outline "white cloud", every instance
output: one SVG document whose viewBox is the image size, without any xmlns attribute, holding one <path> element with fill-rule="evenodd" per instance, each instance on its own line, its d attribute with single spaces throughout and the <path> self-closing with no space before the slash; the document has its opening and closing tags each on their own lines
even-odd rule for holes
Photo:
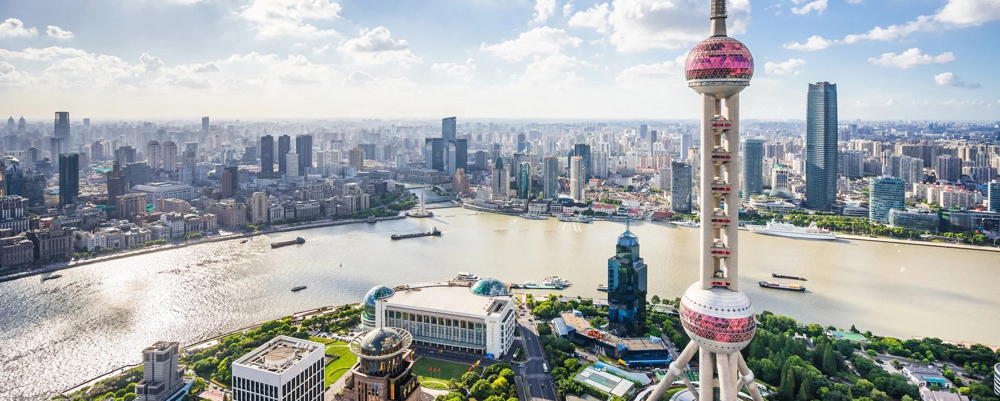
<svg viewBox="0 0 1000 401">
<path fill-rule="evenodd" d="M 565 46 L 577 47 L 582 43 L 582 39 L 568 35 L 565 30 L 542 26 L 520 34 L 518 38 L 504 41 L 493 45 L 481 44 L 481 50 L 488 52 L 509 61 L 521 61 L 524 57 L 534 54 L 555 53 Z"/>
<path fill-rule="evenodd" d="M 791 11 L 796 14 L 803 15 L 808 14 L 812 11 L 816 11 L 818 14 L 822 14 L 826 9 L 828 4 L 828 0 L 816 0 L 799 7 L 795 7 L 791 8 Z"/>
<path fill-rule="evenodd" d="M 568 18 L 572 14 L 574 10 L 574 6 L 573 5 L 572 0 L 568 0 L 563 6 L 562 8 L 563 16 Z"/>
<path fill-rule="evenodd" d="M 555 12 L 556 4 L 556 0 L 536 0 L 536 3 L 534 7 L 534 11 L 531 22 L 537 24 L 545 23 Z"/>
<path fill-rule="evenodd" d="M 314 38 L 335 35 L 335 31 L 331 29 L 321 29 L 304 21 L 309 20 L 332 20 L 338 18 L 342 6 L 329 0 L 253 0 L 250 4 L 242 7 L 239 16 L 248 21 L 257 32 L 258 38 L 289 37 Z"/>
<path fill-rule="evenodd" d="M 978 26 L 988 22 L 1000 19 L 1000 2 L 993 0 L 949 0 L 947 4 L 934 16 L 935 20 L 944 23 L 948 23 L 963 26 Z"/>
<path fill-rule="evenodd" d="M 464 64 L 450 63 L 436 63 L 431 66 L 432 70 L 437 71 L 466 80 L 472 80 L 472 73 L 476 70 L 476 65 L 474 60 L 470 58 Z"/>
<path fill-rule="evenodd" d="M 608 32 L 609 24 L 609 18 L 610 12 L 608 3 L 603 3 L 594 6 L 586 10 L 576 12 L 570 19 L 567 24 L 574 27 L 582 27 L 593 28 L 599 33 L 603 34 Z"/>
<path fill-rule="evenodd" d="M 315 47 L 312 50 L 312 54 L 316 55 L 320 55 L 323 54 L 330 49 L 331 45 L 327 43 L 321 46 Z"/>
<path fill-rule="evenodd" d="M 615 45 L 619 52 L 636 52 L 659 48 L 673 49 L 684 48 L 705 39 L 708 25 L 707 20 L 710 13 L 710 2 L 699 0 L 613 0 L 609 20 L 612 27 L 611 43 Z M 729 35 L 745 33 L 750 20 L 750 0 L 730 0 L 728 10 Z"/>
<path fill-rule="evenodd" d="M 849 4 L 858 4 L 862 3 L 863 0 L 844 0 Z"/>
<path fill-rule="evenodd" d="M 945 64 L 953 62 L 955 58 L 951 52 L 946 52 L 936 56 L 925 54 L 918 48 L 911 48 L 898 55 L 895 53 L 885 53 L 877 58 L 873 57 L 868 59 L 868 62 L 884 67 L 909 68 L 917 66 L 935 64 Z"/>
<path fill-rule="evenodd" d="M 665 61 L 660 63 L 650 64 L 642 64 L 626 68 L 615 79 L 620 82 L 627 81 L 635 81 L 660 79 L 679 75 L 683 73 L 687 54 L 685 53 L 672 60 Z"/>
<path fill-rule="evenodd" d="M 857 100 L 854 102 L 854 106 L 857 107 L 862 107 L 862 108 L 871 106 L 867 103 L 861 100 Z"/>
<path fill-rule="evenodd" d="M 46 31 L 48 36 L 51 37 L 62 40 L 63 39 L 69 39 L 75 36 L 71 31 L 62 30 L 58 26 L 48 26 Z"/>
<path fill-rule="evenodd" d="M 26 48 L 21 51 L 13 51 L 5 49 L 0 49 L 0 58 L 13 59 L 19 59 L 37 61 L 47 61 L 62 57 L 78 57 L 87 55 L 87 52 L 79 49 L 53 46 L 45 48 Z"/>
<path fill-rule="evenodd" d="M 14 37 L 29 36 L 33 36 L 37 34 L 37 28 L 25 28 L 23 22 L 16 18 L 8 18 L 2 23 L 0 23 L 0 38 Z"/>
<path fill-rule="evenodd" d="M 791 73 L 797 75 L 802 71 L 797 71 L 798 68 L 806 64 L 806 61 L 802 59 L 789 59 L 789 60 L 781 63 L 771 62 L 765 62 L 765 71 L 767 74 L 780 75 Z"/>
<path fill-rule="evenodd" d="M 365 64 L 383 64 L 394 63 L 405 67 L 410 63 L 418 63 L 422 60 L 410 51 L 408 42 L 402 39 L 398 40 L 393 39 L 389 30 L 382 25 L 371 30 L 361 29 L 359 37 L 345 41 L 341 46 L 341 50 L 353 56 L 359 62 Z"/>
<path fill-rule="evenodd" d="M 221 71 L 220 67 L 214 62 L 211 62 L 203 64 L 196 64 L 192 66 L 192 72 L 197 73 L 202 73 L 217 72 Z"/>
<path fill-rule="evenodd" d="M 516 82 L 522 85 L 535 86 L 543 86 L 547 87 L 560 86 L 580 82 L 584 80 L 575 73 L 582 68 L 592 68 L 596 65 L 557 52 L 544 57 L 536 57 L 534 61 L 528 65 L 524 74 L 516 78 Z"/>
<path fill-rule="evenodd" d="M 825 49 L 839 42 L 834 40 L 829 40 L 817 35 L 815 35 L 807 39 L 806 43 L 793 42 L 784 44 L 783 47 L 790 50 L 805 51 L 813 51 Z"/>
<path fill-rule="evenodd" d="M 957 76 L 950 72 L 946 72 L 937 75 L 934 77 L 935 81 L 938 85 L 955 87 L 967 89 L 976 89 L 981 88 L 981 84 L 975 83 L 967 83 L 962 80 Z"/>
<path fill-rule="evenodd" d="M 896 103 L 897 102 L 893 99 L 889 99 L 885 104 L 885 106 L 890 107 L 894 106 Z"/>
<path fill-rule="evenodd" d="M 11 64 L 5 61 L 0 61 L 0 85 L 13 85 L 29 83 L 31 77 L 27 73 L 18 70 Z"/>
<path fill-rule="evenodd" d="M 988 103 L 984 101 L 958 100 L 956 99 L 951 99 L 940 104 L 946 106 L 958 108 L 988 107 Z"/>
<path fill-rule="evenodd" d="M 354 71 L 346 77 L 345 77 L 343 81 L 343 85 L 348 86 L 361 86 L 375 81 L 375 78 L 369 74 L 361 71 Z"/>
</svg>

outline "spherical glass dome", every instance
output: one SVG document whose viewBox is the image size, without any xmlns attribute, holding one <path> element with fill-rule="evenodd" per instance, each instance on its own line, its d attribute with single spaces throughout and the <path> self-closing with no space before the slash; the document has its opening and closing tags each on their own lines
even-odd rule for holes
<svg viewBox="0 0 1000 401">
<path fill-rule="evenodd" d="M 392 289 L 385 286 L 376 286 L 367 292 L 363 300 L 363 317 L 372 320 L 375 318 L 375 304 L 377 300 L 386 297 L 391 296 L 395 293 Z"/>
<path fill-rule="evenodd" d="M 362 354 L 366 356 L 383 356 L 388 355 L 400 350 L 405 344 L 406 336 L 402 335 L 396 328 L 388 327 L 372 330 L 363 335 L 360 342 L 360 349 Z"/>
<path fill-rule="evenodd" d="M 700 346 L 718 353 L 735 353 L 747 346 L 755 334 L 756 322 L 754 308 L 744 293 L 723 287 L 714 287 L 708 290 L 702 289 L 699 283 L 694 283 L 683 295 L 680 306 L 680 314 L 682 325 L 690 338 Z"/>
<path fill-rule="evenodd" d="M 505 285 L 499 280 L 492 278 L 485 278 L 478 281 L 471 287 L 471 291 L 475 294 L 482 296 L 491 296 L 510 295 Z"/>
<path fill-rule="evenodd" d="M 738 93 L 749 84 L 753 75 L 754 65 L 752 55 L 745 45 L 736 39 L 726 36 L 713 36 L 696 45 L 688 54 L 685 65 L 685 75 L 690 87 L 699 93 L 707 93 L 722 97 L 726 97 Z"/>
</svg>

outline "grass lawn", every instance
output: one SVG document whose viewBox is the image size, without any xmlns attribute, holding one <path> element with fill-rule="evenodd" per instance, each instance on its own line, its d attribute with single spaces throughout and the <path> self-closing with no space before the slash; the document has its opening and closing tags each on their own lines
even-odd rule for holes
<svg viewBox="0 0 1000 401">
<path fill-rule="evenodd" d="M 448 382 L 452 379 L 459 380 L 463 374 L 469 371 L 469 365 L 459 363 L 443 361 L 422 357 L 415 361 L 411 371 L 418 376 L 419 380 L 424 387 L 435 389 L 447 389 Z M 481 372 L 483 368 L 476 368 L 475 372 Z"/>
<path fill-rule="evenodd" d="M 326 365 L 325 370 L 325 385 L 328 386 L 335 382 L 352 367 L 357 361 L 357 356 L 350 352 L 350 348 L 343 342 L 332 342 L 327 345 L 326 350 L 326 355 L 337 355 L 340 357 Z"/>
</svg>

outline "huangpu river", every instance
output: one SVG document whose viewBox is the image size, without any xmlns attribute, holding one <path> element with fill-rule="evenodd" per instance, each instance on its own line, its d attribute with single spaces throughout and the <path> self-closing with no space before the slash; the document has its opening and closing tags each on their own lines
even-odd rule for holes
<svg viewBox="0 0 1000 401">
<path fill-rule="evenodd" d="M 142 349 L 161 339 L 187 344 L 298 311 L 329 305 L 358 302 L 370 287 L 449 278 L 462 271 L 516 283 L 558 275 L 574 283 L 564 294 L 600 297 L 595 287 L 606 280 L 607 258 L 614 254 L 616 237 L 624 231 L 626 224 L 610 222 L 588 224 L 539 221 L 452 208 L 436 210 L 437 217 L 329 227 L 255 237 L 242 244 L 238 241 L 218 242 L 62 270 L 62 278 L 43 282 L 39 276 L 0 283 L 0 400 L 44 398 L 105 372 L 139 362 Z M 1000 344 L 1000 253 L 846 240 L 826 242 L 787 239 L 740 232 L 741 286 L 757 308 L 791 316 L 799 321 L 857 328 L 895 337 L 933 336 L 948 340 Z M 648 268 L 649 295 L 676 298 L 697 278 L 697 230 L 648 222 L 632 223 Z M 759 288 L 757 281 L 770 279 L 771 272 L 808 277 L 806 294 Z M 436 225 L 444 236 L 391 241 L 390 234 L 427 231 Z M 291 239 L 304 236 L 306 244 L 270 249 L 271 241 Z M 300 284 L 309 287 L 298 293 L 289 290 Z"/>
</svg>

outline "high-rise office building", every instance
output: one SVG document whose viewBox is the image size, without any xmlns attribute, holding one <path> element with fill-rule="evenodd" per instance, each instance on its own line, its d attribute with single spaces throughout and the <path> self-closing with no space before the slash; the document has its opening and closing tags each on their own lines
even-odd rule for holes
<svg viewBox="0 0 1000 401">
<path fill-rule="evenodd" d="M 586 179 L 584 175 L 585 173 L 585 164 L 584 159 L 580 156 L 572 156 L 570 159 L 570 195 L 576 202 L 584 202 L 585 184 Z"/>
<path fill-rule="evenodd" d="M 523 153 L 527 147 L 526 142 L 526 135 L 522 132 L 517 135 L 517 152 L 519 153 Z"/>
<path fill-rule="evenodd" d="M 250 204 L 249 206 L 252 224 L 259 224 L 267 222 L 268 217 L 267 196 L 265 192 L 261 191 L 262 192 L 254 192 L 250 200 Z"/>
<path fill-rule="evenodd" d="M 558 176 L 559 178 L 559 161 L 557 157 L 553 156 L 546 156 L 543 160 L 543 169 L 542 173 L 543 181 L 543 199 L 554 199 L 558 195 L 559 185 Z"/>
<path fill-rule="evenodd" d="M 65 153 L 59 155 L 59 203 L 60 207 L 75 203 L 76 198 L 79 194 L 79 157 L 77 153 Z"/>
<path fill-rule="evenodd" d="M 763 168 L 764 146 L 763 140 L 757 139 L 746 139 L 743 145 L 743 169 L 742 173 L 743 183 L 743 198 L 748 199 L 753 195 L 763 194 Z"/>
<path fill-rule="evenodd" d="M 58 154 L 64 151 L 70 151 L 74 150 L 71 134 L 69 116 L 69 112 L 56 112 L 54 122 L 54 137 L 59 141 L 61 148 Z"/>
<path fill-rule="evenodd" d="M 836 84 L 831 84 L 826 81 L 813 84 L 809 84 L 807 100 L 806 165 L 806 208 L 819 211 L 830 211 L 835 202 L 837 191 L 836 184 L 838 172 L 838 144 L 838 109 Z"/>
<path fill-rule="evenodd" d="M 162 148 L 163 154 L 163 165 L 164 171 L 169 172 L 176 172 L 177 170 L 178 147 L 173 141 L 168 141 L 163 144 Z"/>
<path fill-rule="evenodd" d="M 162 147 L 160 143 L 156 140 L 150 140 L 147 144 L 147 152 L 146 156 L 148 165 L 151 169 L 155 170 L 161 167 L 162 163 Z"/>
<path fill-rule="evenodd" d="M 287 174 L 287 166 L 286 168 L 287 155 L 291 150 L 291 140 L 290 136 L 286 135 L 281 135 L 278 139 L 278 152 L 276 156 L 278 163 L 278 172 L 281 174 Z"/>
<path fill-rule="evenodd" d="M 104 148 L 104 144 L 100 141 L 94 141 L 91 145 L 91 159 L 94 161 L 100 161 L 104 160 L 105 155 Z"/>
<path fill-rule="evenodd" d="M 740 92 L 750 84 L 754 67 L 752 53 L 739 41 L 726 35 L 726 0 L 711 0 L 711 36 L 694 47 L 687 55 L 685 74 L 689 86 L 699 94 L 702 112 L 701 119 L 700 180 L 700 246 L 699 279 L 685 291 L 679 302 L 680 321 L 691 341 L 671 364 L 668 371 L 649 396 L 648 400 L 661 400 L 667 390 L 683 372 L 695 354 L 699 355 L 699 377 L 703 378 L 697 390 L 701 401 L 736 401 L 743 387 L 754 401 L 763 400 L 750 370 L 740 351 L 750 343 L 756 331 L 756 315 L 750 300 L 739 288 L 738 252 L 739 186 L 739 110 Z M 832 157 L 836 157 L 836 133 L 834 129 L 834 151 Z"/>
<path fill-rule="evenodd" d="M 442 138 L 426 138 L 424 146 L 425 168 L 435 170 L 441 172 L 445 171 L 446 165 L 445 163 L 446 143 Z"/>
<path fill-rule="evenodd" d="M 233 401 L 323 401 L 325 397 L 324 392 L 324 349 L 323 344 L 286 336 L 278 336 L 233 362 L 231 368 Z M 386 344 L 378 344 L 371 347 L 379 347 Z"/>
<path fill-rule="evenodd" d="M 996 212 L 1000 212 L 1000 180 L 994 181 L 987 184 L 987 207 L 989 211 Z"/>
<path fill-rule="evenodd" d="M 869 219 L 872 223 L 889 224 L 889 211 L 893 209 L 900 210 L 905 210 L 905 185 L 904 181 L 898 178 L 886 177 L 879 177 L 873 180 L 870 189 L 870 196 Z"/>
<path fill-rule="evenodd" d="M 363 170 L 364 164 L 363 150 L 359 147 L 355 147 L 349 150 L 349 166 L 354 167 L 358 173 Z"/>
<path fill-rule="evenodd" d="M 286 177 L 290 178 L 299 177 L 301 169 L 300 170 L 299 165 L 300 158 L 298 154 L 294 152 L 290 152 L 286 154 L 286 170 L 287 168 Z"/>
<path fill-rule="evenodd" d="M 608 259 L 607 275 L 608 303 L 609 309 L 608 316 L 610 332 L 622 337 L 641 337 L 646 334 L 647 286 L 647 268 L 639 253 L 640 249 L 637 237 L 630 230 L 627 223 L 626 231 L 618 237 L 616 246 L 615 255 Z"/>
<path fill-rule="evenodd" d="M 672 174 L 670 167 L 664 167 L 659 169 L 657 175 L 658 175 L 657 188 L 661 190 L 670 190 L 671 186 Z"/>
<path fill-rule="evenodd" d="M 131 146 L 126 145 L 118 148 L 115 152 L 115 159 L 121 166 L 127 165 L 136 161 L 136 150 Z"/>
<path fill-rule="evenodd" d="M 842 150 L 838 152 L 838 167 L 840 175 L 849 178 L 855 179 L 863 177 L 865 155 L 863 151 L 851 150 Z"/>
<path fill-rule="evenodd" d="M 201 120 L 202 126 L 202 133 L 205 134 L 209 133 L 210 129 L 210 121 L 209 116 L 204 116 L 206 117 L 202 117 L 202 122 Z"/>
<path fill-rule="evenodd" d="M 497 157 L 492 171 L 491 178 L 492 183 L 491 187 L 494 197 L 501 197 L 506 198 L 509 187 L 509 173 L 504 161 L 501 157 Z"/>
<path fill-rule="evenodd" d="M 307 135 L 300 135 L 296 137 L 296 152 L 298 155 L 298 175 L 305 175 L 307 168 L 312 168 L 313 164 L 313 139 L 312 135 L 305 134 Z"/>
<path fill-rule="evenodd" d="M 453 141 L 457 139 L 457 117 L 450 117 L 442 119 L 442 139 L 446 142 Z"/>
<path fill-rule="evenodd" d="M 453 169 L 468 169 L 468 139 L 457 139 L 452 142 L 454 149 L 454 158 L 450 159 L 450 161 L 453 161 Z"/>
<path fill-rule="evenodd" d="M 238 166 L 224 167 L 221 179 L 221 194 L 223 198 L 231 198 L 235 197 L 239 190 L 238 175 L 239 173 Z"/>
<path fill-rule="evenodd" d="M 647 138 L 648 126 L 647 124 L 641 124 L 640 127 L 639 132 L 639 136 L 640 140 L 644 140 Z"/>
<path fill-rule="evenodd" d="M 274 150 L 274 137 L 271 135 L 266 135 L 261 138 L 261 171 L 265 173 L 274 173 L 274 156 L 275 158 Z"/>
<path fill-rule="evenodd" d="M 179 365 L 179 342 L 166 342 L 160 341 L 143 350 L 143 380 L 136 383 L 134 392 L 135 396 L 134 401 L 162 401 L 182 398 L 178 393 L 184 388 L 184 366 Z"/>
<path fill-rule="evenodd" d="M 108 200 L 109 204 L 116 204 L 118 197 L 127 193 L 128 189 L 128 183 L 121 171 L 119 162 L 114 161 L 112 170 L 105 172 L 106 177 Z"/>
<path fill-rule="evenodd" d="M 523 162 L 518 165 L 518 170 L 516 179 L 517 197 L 521 199 L 528 199 L 531 189 L 531 181 L 530 164 L 526 162 Z"/>
<path fill-rule="evenodd" d="M 670 189 L 671 209 L 678 213 L 690 214 L 692 210 L 692 187 L 693 183 L 692 168 L 690 164 L 679 162 L 671 162 L 671 184 Z"/>
<path fill-rule="evenodd" d="M 569 156 L 570 161 L 573 156 L 578 156 L 582 158 L 582 164 L 585 177 L 585 180 L 593 176 L 593 168 L 591 156 L 591 149 L 589 144 L 577 143 L 574 147 Z"/>
</svg>

